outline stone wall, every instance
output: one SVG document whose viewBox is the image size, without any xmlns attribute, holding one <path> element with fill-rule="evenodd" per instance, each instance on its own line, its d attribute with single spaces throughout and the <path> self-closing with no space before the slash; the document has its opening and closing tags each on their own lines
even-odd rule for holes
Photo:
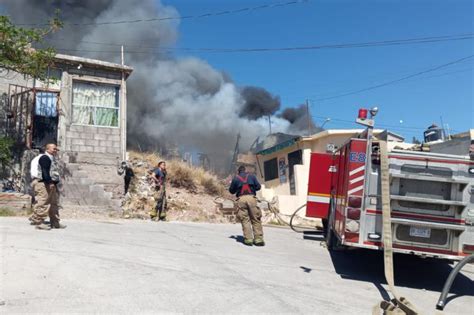
<svg viewBox="0 0 474 315">
<path fill-rule="evenodd" d="M 27 211 L 30 207 L 31 203 L 31 199 L 30 195 L 26 194 L 14 193 L 10 193 L 0 192 L 0 208 L 4 208 L 9 210 L 18 211 Z"/>
</svg>

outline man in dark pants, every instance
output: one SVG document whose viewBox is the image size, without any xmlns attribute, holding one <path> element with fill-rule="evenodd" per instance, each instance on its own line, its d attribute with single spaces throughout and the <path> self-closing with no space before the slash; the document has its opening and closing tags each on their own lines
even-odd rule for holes
<svg viewBox="0 0 474 315">
<path fill-rule="evenodd" d="M 263 238 L 263 230 L 261 220 L 262 214 L 261 210 L 257 207 L 256 191 L 260 190 L 261 186 L 257 179 L 254 175 L 247 173 L 244 166 L 240 166 L 238 169 L 238 173 L 233 179 L 230 186 L 229 191 L 231 194 L 235 194 L 237 198 L 236 202 L 238 210 L 237 215 L 238 219 L 241 220 L 244 237 L 244 244 L 250 246 L 254 245 L 257 246 L 264 246 L 265 244 Z"/>
<path fill-rule="evenodd" d="M 150 214 L 151 220 L 155 220 L 158 215 L 158 220 L 166 221 L 166 212 L 167 208 L 166 195 L 166 177 L 167 173 L 166 168 L 166 164 L 164 161 L 160 161 L 157 168 L 153 171 L 152 177 L 154 181 L 155 187 L 155 199 L 157 202 L 155 208 L 151 210 Z"/>
<path fill-rule="evenodd" d="M 129 189 L 130 183 L 132 179 L 135 175 L 133 170 L 130 164 L 126 162 L 122 162 L 122 165 L 124 173 L 124 194 L 126 195 Z"/>
</svg>

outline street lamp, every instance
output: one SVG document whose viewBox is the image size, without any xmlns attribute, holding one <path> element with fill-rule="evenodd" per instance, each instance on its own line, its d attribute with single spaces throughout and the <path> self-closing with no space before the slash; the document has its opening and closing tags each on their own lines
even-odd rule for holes
<svg viewBox="0 0 474 315">
<path fill-rule="evenodd" d="M 322 125 L 321 124 L 320 128 L 323 128 L 325 124 L 329 122 L 330 120 L 331 122 L 331 118 L 326 118 Z"/>
</svg>

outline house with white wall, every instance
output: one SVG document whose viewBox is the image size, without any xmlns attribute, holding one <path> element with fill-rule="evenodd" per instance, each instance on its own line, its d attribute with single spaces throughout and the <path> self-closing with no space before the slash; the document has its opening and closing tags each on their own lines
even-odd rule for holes
<svg viewBox="0 0 474 315">
<path fill-rule="evenodd" d="M 262 189 L 259 193 L 259 197 L 268 200 L 276 199 L 277 206 L 282 214 L 290 215 L 298 208 L 306 204 L 310 160 L 312 152 L 330 152 L 342 146 L 345 142 L 363 132 L 365 130 L 359 129 L 336 129 L 332 130 L 325 130 L 311 136 L 294 136 L 272 146 L 256 152 L 256 174 L 262 185 Z M 381 137 L 387 139 L 389 143 L 401 145 L 405 139 L 401 136 L 385 130 L 374 130 L 374 136 Z"/>
</svg>

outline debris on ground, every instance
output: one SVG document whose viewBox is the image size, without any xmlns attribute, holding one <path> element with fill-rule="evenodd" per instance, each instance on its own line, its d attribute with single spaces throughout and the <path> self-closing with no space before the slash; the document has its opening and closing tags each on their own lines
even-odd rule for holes
<svg viewBox="0 0 474 315">
<path fill-rule="evenodd" d="M 172 220 L 198 222 L 224 223 L 232 221 L 232 217 L 227 215 L 220 211 L 218 204 L 214 201 L 217 196 L 221 197 L 230 198 L 227 192 L 223 182 L 218 179 L 217 176 L 200 168 L 194 167 L 184 162 L 176 160 L 167 160 L 167 192 L 168 212 L 167 219 Z M 130 185 L 129 191 L 125 197 L 122 206 L 124 218 L 130 218 L 149 219 L 149 212 L 155 206 L 156 202 L 153 196 L 154 192 L 150 180 L 151 173 L 161 159 L 157 154 L 148 153 L 130 152 L 129 157 L 129 162 L 135 174 Z"/>
</svg>

